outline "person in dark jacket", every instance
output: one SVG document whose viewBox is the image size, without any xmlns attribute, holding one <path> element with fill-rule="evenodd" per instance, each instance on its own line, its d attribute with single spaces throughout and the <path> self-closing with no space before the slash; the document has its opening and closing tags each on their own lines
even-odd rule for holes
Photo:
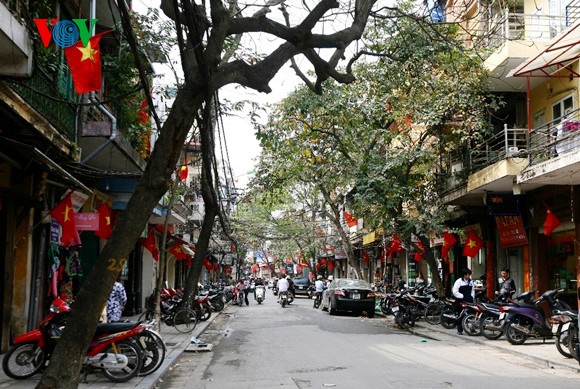
<svg viewBox="0 0 580 389">
<path fill-rule="evenodd" d="M 510 276 L 510 268 L 504 267 L 501 271 L 501 276 L 498 280 L 496 286 L 496 290 L 495 295 L 501 298 L 509 298 L 516 290 L 515 282 Z"/>
</svg>

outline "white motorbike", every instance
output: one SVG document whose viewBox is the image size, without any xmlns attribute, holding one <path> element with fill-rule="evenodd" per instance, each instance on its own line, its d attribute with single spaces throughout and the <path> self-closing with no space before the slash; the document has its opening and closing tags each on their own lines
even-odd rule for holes
<svg viewBox="0 0 580 389">
<path fill-rule="evenodd" d="M 262 285 L 257 285 L 255 288 L 255 295 L 256 301 L 260 304 L 264 301 L 265 297 L 265 287 Z"/>
</svg>

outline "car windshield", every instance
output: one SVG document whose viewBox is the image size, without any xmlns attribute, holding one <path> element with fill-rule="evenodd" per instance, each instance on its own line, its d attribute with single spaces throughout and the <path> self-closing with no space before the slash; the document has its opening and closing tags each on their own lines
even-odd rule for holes
<svg viewBox="0 0 580 389">
<path fill-rule="evenodd" d="M 338 279 L 336 283 L 337 283 L 337 287 L 342 288 L 363 288 L 370 289 L 370 285 L 365 281 L 364 280 L 352 279 Z"/>
</svg>

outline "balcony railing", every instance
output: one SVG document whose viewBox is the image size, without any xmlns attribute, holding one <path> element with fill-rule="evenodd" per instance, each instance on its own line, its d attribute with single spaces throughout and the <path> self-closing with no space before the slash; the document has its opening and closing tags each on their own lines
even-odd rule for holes
<svg viewBox="0 0 580 389">
<path fill-rule="evenodd" d="M 488 22 L 488 27 L 479 30 L 475 29 L 470 31 L 473 36 L 472 40 L 475 48 L 497 48 L 503 45 L 506 41 L 515 40 L 540 41 L 548 41 L 564 30 L 567 25 L 567 17 L 563 16 L 534 15 L 509 12 L 506 8 L 502 13 L 498 14 Z"/>
<path fill-rule="evenodd" d="M 465 185 L 469 175 L 495 163 L 508 158 L 526 158 L 528 154 L 527 150 L 528 140 L 528 130 L 523 128 L 507 128 L 506 124 L 503 130 L 486 139 L 485 141 L 473 147 L 466 150 L 462 153 L 457 151 L 449 155 L 449 161 L 450 171 L 443 175 L 440 188 L 443 194 L 451 192 Z"/>
<path fill-rule="evenodd" d="M 532 130 L 529 135 L 529 141 L 527 147 L 531 166 L 532 165 L 557 157 L 570 152 L 576 152 L 580 150 L 580 108 L 558 119 Z"/>
<path fill-rule="evenodd" d="M 29 13 L 29 0 L 0 0 L 3 4 L 4 3 L 11 13 L 20 18 L 23 19 L 27 18 Z"/>
<path fill-rule="evenodd" d="M 495 134 L 482 143 L 473 148 L 470 153 L 470 171 L 474 172 L 504 159 L 514 157 L 525 157 L 528 137 L 528 129 L 510 129 L 505 125 L 504 130 Z"/>
<path fill-rule="evenodd" d="M 5 80 L 6 84 L 19 95 L 27 103 L 31 106 L 43 116 L 64 136 L 72 142 L 76 142 L 75 125 L 76 116 L 74 106 L 64 101 L 60 94 L 55 89 L 54 82 L 43 72 L 38 68 L 29 79 L 22 79 L 17 81 L 8 79 Z"/>
</svg>

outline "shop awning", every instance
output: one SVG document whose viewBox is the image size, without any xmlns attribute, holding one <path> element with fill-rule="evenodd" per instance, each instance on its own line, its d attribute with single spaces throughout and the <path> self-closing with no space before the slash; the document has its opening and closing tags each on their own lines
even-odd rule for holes
<svg viewBox="0 0 580 389">
<path fill-rule="evenodd" d="M 567 68 L 565 76 L 579 77 L 579 75 L 568 66 L 580 58 L 580 20 L 578 20 L 566 30 L 554 38 L 543 51 L 539 52 L 536 56 L 532 57 L 519 66 L 508 73 L 507 77 L 540 77 L 542 78 L 554 76 L 560 70 Z"/>
</svg>

